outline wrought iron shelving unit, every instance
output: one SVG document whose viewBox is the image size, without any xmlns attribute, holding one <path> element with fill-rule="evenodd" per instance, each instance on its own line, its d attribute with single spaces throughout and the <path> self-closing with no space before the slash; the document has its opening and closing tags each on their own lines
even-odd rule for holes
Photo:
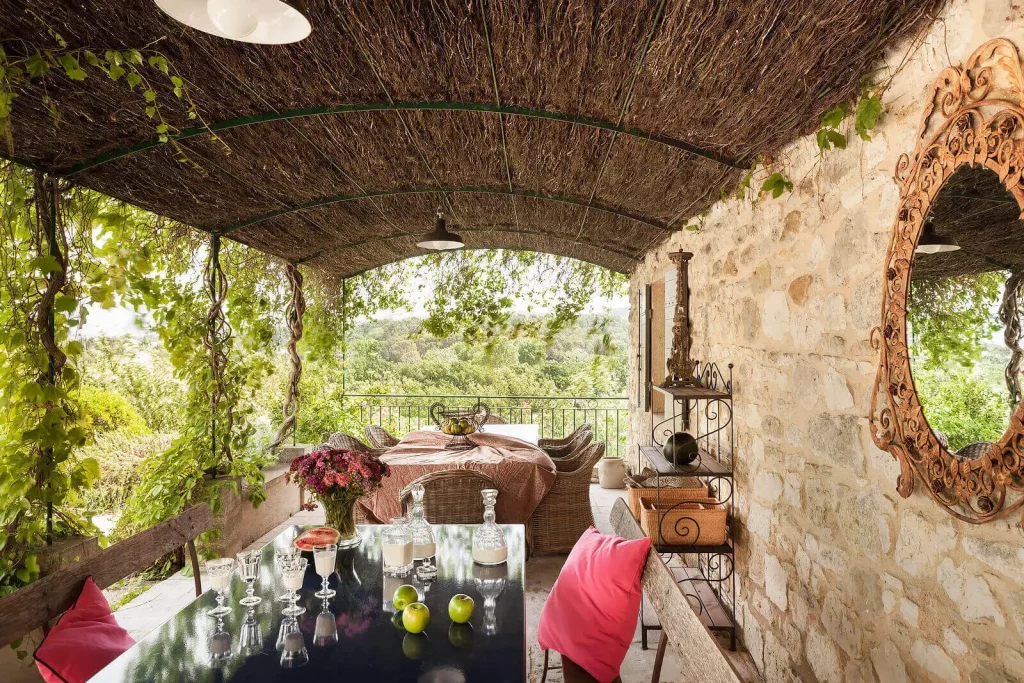
<svg viewBox="0 0 1024 683">
<path fill-rule="evenodd" d="M 699 380 L 699 386 L 669 387 L 653 387 L 671 402 L 666 408 L 666 418 L 652 427 L 651 444 L 639 446 L 640 453 L 653 470 L 657 491 L 657 509 L 661 510 L 661 490 L 672 487 L 671 480 L 663 484 L 663 478 L 695 478 L 707 487 L 727 509 L 727 538 L 723 545 L 677 545 L 664 542 L 667 513 L 684 503 L 678 503 L 663 511 L 657 537 L 652 539 L 656 550 L 670 566 L 694 610 L 704 625 L 712 632 L 729 634 L 730 650 L 736 648 L 735 609 L 736 585 L 733 537 L 734 502 L 733 471 L 735 449 L 732 397 L 733 365 L 729 364 L 727 377 L 712 363 L 698 363 L 695 375 Z M 693 434 L 698 444 L 698 457 L 688 465 L 675 465 L 662 454 L 663 443 L 680 428 Z M 641 607 L 642 646 L 647 649 L 647 631 L 660 630 L 661 626 L 645 597 Z M 700 530 L 698 521 L 683 515 L 674 521 L 674 530 L 679 535 L 700 539 Z"/>
</svg>

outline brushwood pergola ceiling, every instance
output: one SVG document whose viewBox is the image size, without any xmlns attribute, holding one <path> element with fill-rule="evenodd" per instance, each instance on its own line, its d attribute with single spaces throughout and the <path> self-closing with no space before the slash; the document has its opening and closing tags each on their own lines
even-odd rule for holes
<svg viewBox="0 0 1024 683">
<path fill-rule="evenodd" d="M 0 39 L 9 54 L 54 46 L 46 27 L 59 32 L 72 48 L 117 49 L 155 45 L 180 71 L 209 128 L 195 124 L 164 82 L 157 98 L 193 166 L 179 162 L 172 146 L 158 142 L 140 94 L 98 75 L 79 83 L 54 75 L 45 84 L 61 120 L 56 128 L 38 90 L 20 93 L 12 117 L 16 159 L 159 214 L 338 276 L 347 276 L 424 251 L 414 245 L 440 208 L 470 247 L 527 249 L 571 256 L 622 272 L 719 198 L 722 187 L 731 188 L 758 154 L 769 154 L 817 127 L 825 110 L 856 95 L 860 79 L 880 62 L 887 48 L 909 37 L 933 16 L 943 0 L 431 0 L 310 0 L 305 8 L 315 30 L 307 40 L 289 46 L 257 46 L 228 41 L 190 29 L 165 16 L 150 0 L 0 0 Z"/>
</svg>

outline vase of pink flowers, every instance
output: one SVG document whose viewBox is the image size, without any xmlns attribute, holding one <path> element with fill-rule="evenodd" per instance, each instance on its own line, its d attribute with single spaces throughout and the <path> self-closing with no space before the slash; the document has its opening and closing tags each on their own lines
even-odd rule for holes
<svg viewBox="0 0 1024 683">
<path fill-rule="evenodd" d="M 368 453 L 338 449 L 316 451 L 302 455 L 292 461 L 287 478 L 313 494 L 316 500 L 324 507 L 327 526 L 339 531 L 340 537 L 337 545 L 343 548 L 358 545 L 360 540 L 357 534 L 354 518 L 354 507 L 358 499 L 379 489 L 383 478 L 390 475 L 390 466 Z M 315 509 L 315 502 L 306 504 L 306 509 Z"/>
</svg>

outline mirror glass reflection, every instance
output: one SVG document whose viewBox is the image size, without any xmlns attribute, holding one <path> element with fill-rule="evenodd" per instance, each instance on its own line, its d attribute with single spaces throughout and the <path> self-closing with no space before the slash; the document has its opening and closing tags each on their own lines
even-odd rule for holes
<svg viewBox="0 0 1024 683">
<path fill-rule="evenodd" d="M 1020 305 L 1024 266 L 1024 227 L 1019 204 L 990 169 L 962 167 L 943 185 L 928 215 L 915 253 L 907 309 L 908 340 L 914 383 L 927 420 L 937 437 L 956 457 L 969 460 L 985 455 L 989 443 L 999 441 L 1009 425 L 1010 418 L 1021 398 L 1021 324 Z"/>
</svg>

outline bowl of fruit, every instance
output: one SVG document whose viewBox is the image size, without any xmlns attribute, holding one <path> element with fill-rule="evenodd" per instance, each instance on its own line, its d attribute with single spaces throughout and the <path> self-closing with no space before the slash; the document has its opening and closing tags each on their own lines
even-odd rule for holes
<svg viewBox="0 0 1024 683">
<path fill-rule="evenodd" d="M 436 402 L 430 409 L 430 415 L 439 431 L 452 437 L 447 445 L 448 449 L 469 449 L 475 447 L 474 443 L 467 438 L 471 435 L 483 431 L 483 426 L 487 421 L 489 414 L 489 409 L 481 402 L 472 407 L 449 407 Z"/>
</svg>

